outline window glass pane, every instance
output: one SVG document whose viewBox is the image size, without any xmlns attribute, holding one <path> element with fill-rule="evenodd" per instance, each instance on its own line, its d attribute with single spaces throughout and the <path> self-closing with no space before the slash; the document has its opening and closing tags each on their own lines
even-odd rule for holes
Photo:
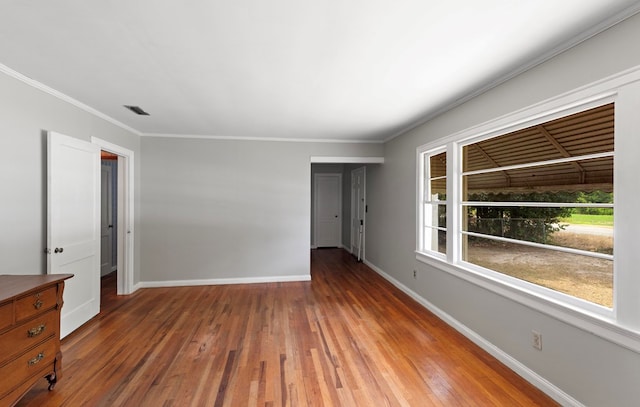
<svg viewBox="0 0 640 407">
<path fill-rule="evenodd" d="M 429 160 L 430 178 L 434 178 L 439 177 L 446 176 L 446 151 L 438 154 L 429 156 Z"/>
<path fill-rule="evenodd" d="M 613 157 L 602 158 L 557 164 L 531 167 L 469 175 L 463 177 L 463 183 L 467 197 L 466 200 L 487 200 L 470 197 L 493 194 L 490 200 L 499 201 L 513 201 L 521 199 L 511 199 L 510 196 L 532 196 L 531 201 L 580 202 L 580 193 L 585 194 L 595 191 L 605 191 L 612 192 L 613 186 Z M 612 195 L 608 197 L 596 197 L 589 202 L 612 202 Z"/>
<path fill-rule="evenodd" d="M 428 196 L 426 200 L 437 201 L 442 201 L 446 200 L 446 178 L 441 178 L 430 181 L 430 196 Z"/>
<path fill-rule="evenodd" d="M 431 251 L 436 251 L 446 255 L 446 231 L 433 228 L 429 227 L 425 227 L 424 234 L 424 250 Z"/>
<path fill-rule="evenodd" d="M 613 301 L 613 262 L 609 260 L 516 244 L 499 242 L 472 236 L 466 236 L 462 254 L 465 261 L 535 284 L 598 304 L 608 307 L 612 307 Z"/>
<path fill-rule="evenodd" d="M 424 214 L 423 214 L 425 222 L 424 221 L 425 226 L 438 227 L 442 228 L 446 228 L 446 204 L 425 204 L 424 207 Z"/>
<path fill-rule="evenodd" d="M 553 245 L 606 254 L 613 254 L 613 208 L 568 208 L 546 207 L 503 207 L 469 206 L 466 210 L 466 226 L 465 230 L 477 233 L 545 244 Z"/>
<path fill-rule="evenodd" d="M 562 229 L 554 232 L 548 239 L 548 244 L 593 252 L 614 255 L 613 215 L 601 215 L 573 214 L 568 218 L 562 219 Z"/>
<path fill-rule="evenodd" d="M 614 104 L 612 103 L 517 131 L 469 145 L 463 147 L 463 171 L 470 171 L 508 166 L 512 165 L 578 156 L 602 152 L 614 151 Z"/>
<path fill-rule="evenodd" d="M 447 173 L 446 164 L 446 152 L 442 149 L 438 149 L 443 152 L 435 153 L 424 153 L 423 157 L 424 163 L 424 172 L 421 179 L 424 191 L 422 211 L 421 240 L 421 250 L 432 252 L 446 253 L 446 225 L 447 221 L 446 206 Z"/>
</svg>

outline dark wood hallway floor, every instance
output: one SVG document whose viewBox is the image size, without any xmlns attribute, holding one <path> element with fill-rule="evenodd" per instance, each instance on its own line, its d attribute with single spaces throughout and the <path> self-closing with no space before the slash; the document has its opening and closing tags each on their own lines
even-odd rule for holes
<svg viewBox="0 0 640 407">
<path fill-rule="evenodd" d="M 103 300 L 103 312 L 62 341 L 64 376 L 52 392 L 47 391 L 44 378 L 18 405 L 23 406 L 405 406 L 556 406 L 553 401 L 394 287 L 370 269 L 340 249 L 311 251 L 312 282 L 277 283 L 142 289 L 130 296 L 118 298 L 112 290 Z"/>
</svg>

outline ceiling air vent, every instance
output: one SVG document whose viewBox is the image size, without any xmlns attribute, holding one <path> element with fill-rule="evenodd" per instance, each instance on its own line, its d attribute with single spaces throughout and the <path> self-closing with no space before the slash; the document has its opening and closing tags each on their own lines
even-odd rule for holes
<svg viewBox="0 0 640 407">
<path fill-rule="evenodd" d="M 145 112 L 143 109 L 138 106 L 134 106 L 124 105 L 124 107 L 135 113 L 139 115 L 144 115 L 149 116 L 149 113 Z"/>
</svg>

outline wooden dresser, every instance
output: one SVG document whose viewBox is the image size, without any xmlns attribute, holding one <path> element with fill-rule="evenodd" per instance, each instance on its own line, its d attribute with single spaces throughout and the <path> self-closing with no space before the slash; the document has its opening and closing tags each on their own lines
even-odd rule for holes
<svg viewBox="0 0 640 407">
<path fill-rule="evenodd" d="M 60 324 L 60 313 L 63 303 L 64 280 L 74 276 L 70 274 L 56 274 L 54 275 L 0 275 L 0 407 L 12 406 L 39 380 L 45 377 L 49 382 L 50 391 L 61 377 Z"/>
</svg>

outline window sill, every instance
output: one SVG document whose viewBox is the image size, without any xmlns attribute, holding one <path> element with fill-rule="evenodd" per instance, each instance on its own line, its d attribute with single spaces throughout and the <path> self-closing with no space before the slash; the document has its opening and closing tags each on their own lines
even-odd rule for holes
<svg viewBox="0 0 640 407">
<path fill-rule="evenodd" d="M 416 251 L 416 260 L 509 299 L 548 316 L 590 333 L 640 354 L 640 332 L 623 326 L 619 325 L 616 320 L 612 317 L 580 308 L 576 306 L 539 293 L 529 289 L 471 269 L 460 265 L 451 264 L 444 259 L 421 252 Z"/>
</svg>

